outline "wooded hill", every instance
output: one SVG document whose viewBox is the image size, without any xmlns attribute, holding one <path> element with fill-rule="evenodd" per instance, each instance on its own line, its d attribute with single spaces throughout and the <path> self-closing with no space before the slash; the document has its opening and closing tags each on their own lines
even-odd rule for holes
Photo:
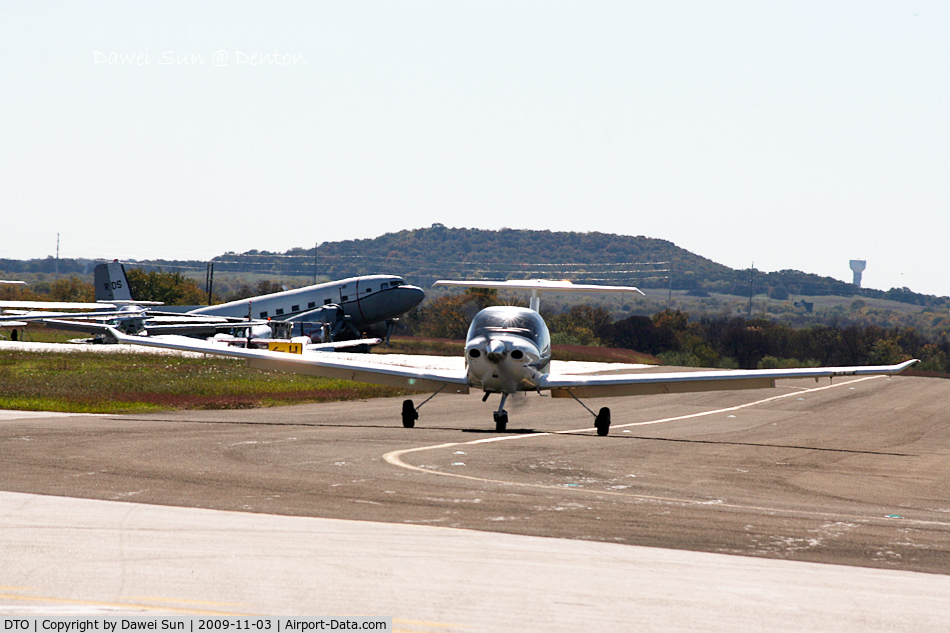
<svg viewBox="0 0 950 633">
<path fill-rule="evenodd" d="M 436 223 L 427 228 L 388 233 L 377 238 L 324 243 L 314 248 L 297 248 L 281 253 L 254 250 L 241 254 L 230 252 L 214 258 L 215 273 L 265 274 L 270 276 L 337 279 L 361 274 L 390 273 L 403 275 L 409 282 L 425 287 L 438 278 L 481 278 L 508 279 L 545 278 L 568 279 L 578 282 L 637 285 L 643 288 L 671 288 L 699 296 L 716 293 L 746 297 L 751 293 L 782 301 L 792 296 L 850 296 L 892 300 L 920 306 L 937 307 L 950 305 L 948 298 L 919 294 L 905 288 L 884 291 L 853 286 L 837 279 L 791 270 L 769 273 L 728 268 L 661 239 L 591 232 L 587 233 L 505 229 L 497 231 L 446 227 Z M 178 270 L 194 276 L 203 276 L 207 262 L 180 260 L 150 260 L 134 262 L 135 266 L 151 269 Z M 0 260 L 0 270 L 8 274 L 41 272 L 52 273 L 56 262 L 52 257 L 44 260 Z M 94 262 L 89 260 L 58 260 L 60 274 L 89 273 Z"/>
</svg>

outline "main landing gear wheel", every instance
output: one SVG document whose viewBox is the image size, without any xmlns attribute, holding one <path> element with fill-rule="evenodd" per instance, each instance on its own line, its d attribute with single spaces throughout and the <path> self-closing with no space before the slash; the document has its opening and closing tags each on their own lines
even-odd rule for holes
<svg viewBox="0 0 950 633">
<path fill-rule="evenodd" d="M 417 419 L 420 416 L 415 408 L 412 400 L 406 400 L 403 402 L 402 413 L 402 423 L 405 428 L 413 428 Z"/>
<path fill-rule="evenodd" d="M 493 414 L 496 427 L 496 432 L 505 432 L 506 430 L 508 420 L 507 411 L 502 411 L 500 412 L 495 412 Z"/>
<path fill-rule="evenodd" d="M 595 427 L 599 436 L 604 436 L 608 435 L 611 422 L 609 408 L 602 407 L 595 419 Z"/>
</svg>

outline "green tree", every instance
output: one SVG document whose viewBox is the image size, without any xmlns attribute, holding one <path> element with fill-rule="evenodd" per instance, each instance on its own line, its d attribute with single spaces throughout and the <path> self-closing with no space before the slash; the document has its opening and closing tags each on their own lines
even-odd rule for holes
<svg viewBox="0 0 950 633">
<path fill-rule="evenodd" d="M 48 300 L 48 296 L 41 297 L 27 286 L 21 285 L 5 285 L 0 285 L 0 300 L 9 301 L 35 301 Z"/>
<path fill-rule="evenodd" d="M 667 328 L 675 332 L 682 332 L 686 330 L 689 324 L 689 317 L 688 313 L 678 310 L 667 309 L 653 315 L 652 320 L 655 326 L 659 328 Z"/>
<path fill-rule="evenodd" d="M 470 319 L 466 315 L 465 307 L 467 302 L 464 296 L 456 296 L 446 295 L 435 300 L 425 306 L 419 308 L 410 313 L 409 320 L 415 332 L 424 337 L 453 339 L 454 340 L 465 339 Z"/>
<path fill-rule="evenodd" d="M 132 296 L 136 301 L 158 301 L 168 305 L 201 305 L 207 300 L 207 294 L 199 288 L 195 281 L 183 276 L 180 271 L 166 272 L 159 270 L 146 272 L 138 268 L 126 270 Z"/>
<path fill-rule="evenodd" d="M 277 293 L 284 291 L 284 286 L 279 281 L 262 280 L 255 285 L 256 295 L 264 295 Z"/>
<path fill-rule="evenodd" d="M 497 289 L 489 288 L 482 288 L 472 287 L 465 290 L 465 302 L 472 302 L 478 311 L 490 306 L 499 305 L 498 294 Z"/>
<path fill-rule="evenodd" d="M 71 278 L 58 280 L 52 283 L 49 295 L 49 300 L 53 301 L 74 302 L 91 302 L 95 301 L 95 293 L 93 285 L 83 281 L 76 277 L 69 277 Z"/>
<path fill-rule="evenodd" d="M 254 289 L 248 283 L 243 283 L 237 290 L 227 295 L 227 301 L 235 301 L 252 297 L 257 294 Z"/>
<path fill-rule="evenodd" d="M 560 344 L 568 344 L 594 346 L 600 346 L 604 344 L 599 334 L 606 333 L 611 325 L 611 318 L 609 312 L 603 308 L 586 305 L 575 305 L 568 312 L 547 317 L 546 321 L 552 333 L 552 342 Z"/>
<path fill-rule="evenodd" d="M 879 364 L 886 365 L 895 364 L 904 360 L 905 355 L 900 346 L 895 340 L 888 338 L 886 339 L 880 339 L 874 342 L 868 355 L 868 359 L 871 364 Z"/>
</svg>

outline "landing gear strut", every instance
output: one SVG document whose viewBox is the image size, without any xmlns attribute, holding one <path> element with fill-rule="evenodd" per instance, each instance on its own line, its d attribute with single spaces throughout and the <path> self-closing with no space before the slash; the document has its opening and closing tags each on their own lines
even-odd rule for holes
<svg viewBox="0 0 950 633">
<path fill-rule="evenodd" d="M 404 400 L 402 408 L 402 423 L 405 428 L 413 428 L 417 419 L 419 418 L 419 409 L 442 391 L 446 387 L 448 383 L 446 383 L 422 402 L 419 407 L 415 407 L 412 400 Z"/>
<path fill-rule="evenodd" d="M 608 434 L 611 422 L 610 409 L 606 407 L 601 408 L 597 414 L 596 414 L 580 400 L 577 397 L 572 391 L 568 390 L 567 393 L 577 402 L 591 413 L 595 415 L 595 428 L 599 436 L 607 436 Z"/>
</svg>

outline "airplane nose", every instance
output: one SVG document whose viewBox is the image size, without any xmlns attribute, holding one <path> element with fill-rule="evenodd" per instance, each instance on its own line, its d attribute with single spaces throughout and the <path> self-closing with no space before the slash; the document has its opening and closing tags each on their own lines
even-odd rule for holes
<svg viewBox="0 0 950 633">
<path fill-rule="evenodd" d="M 408 306 L 407 310 L 420 304 L 424 299 L 426 295 L 424 290 L 418 287 L 412 286 L 403 286 L 398 289 L 400 298 L 404 304 Z"/>
<path fill-rule="evenodd" d="M 378 318 L 388 318 L 397 317 L 409 311 L 420 304 L 426 296 L 425 291 L 418 287 L 405 285 L 395 288 L 386 293 L 379 295 L 386 297 L 386 307 L 380 306 L 381 314 Z"/>
<path fill-rule="evenodd" d="M 495 364 L 500 363 L 506 357 L 506 346 L 501 340 L 491 340 L 486 349 L 486 355 L 489 361 Z"/>
</svg>

